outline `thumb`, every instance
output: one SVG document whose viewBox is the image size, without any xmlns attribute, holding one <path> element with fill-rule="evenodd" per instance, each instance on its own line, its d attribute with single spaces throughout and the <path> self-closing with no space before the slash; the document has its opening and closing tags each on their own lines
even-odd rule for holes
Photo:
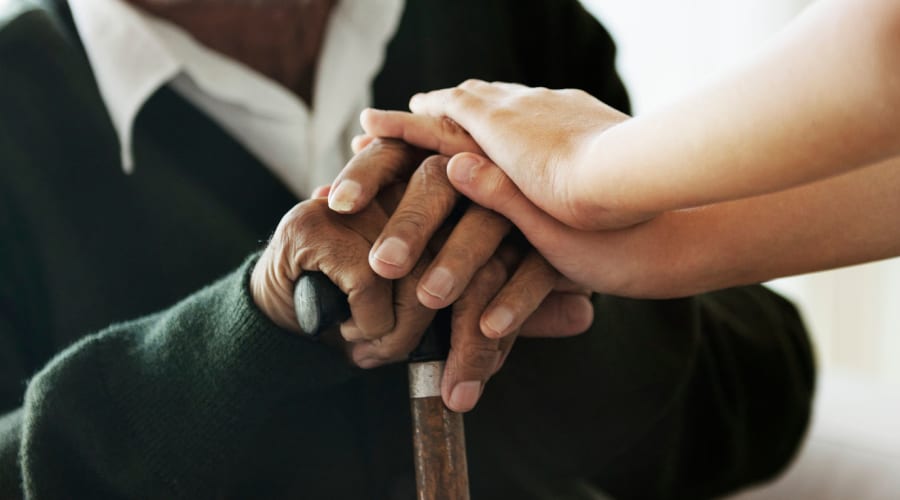
<svg viewBox="0 0 900 500">
<path fill-rule="evenodd" d="M 498 166 L 485 157 L 471 153 L 462 153 L 453 157 L 448 164 L 448 178 L 457 190 L 477 204 L 495 211 L 506 217 L 522 232 L 535 248 L 542 252 L 565 238 L 569 228 L 543 211 L 530 201 Z"/>
</svg>

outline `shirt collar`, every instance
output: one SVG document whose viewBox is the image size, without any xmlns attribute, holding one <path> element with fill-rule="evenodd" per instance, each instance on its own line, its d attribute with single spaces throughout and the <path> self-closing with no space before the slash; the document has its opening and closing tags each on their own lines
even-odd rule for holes
<svg viewBox="0 0 900 500">
<path fill-rule="evenodd" d="M 181 64 L 169 53 L 150 27 L 157 20 L 120 0 L 69 0 L 70 8 L 78 31 L 84 45 L 102 96 L 109 112 L 119 139 L 123 169 L 128 173 L 132 173 L 133 165 L 131 138 L 134 120 L 145 102 L 163 85 L 177 75 L 181 69 Z"/>
<path fill-rule="evenodd" d="M 78 30 L 119 139 L 123 169 L 127 174 L 133 172 L 132 133 L 134 122 L 141 108 L 159 88 L 178 78 L 189 78 L 192 85 L 207 96 L 245 113 L 287 121 L 310 113 L 302 101 L 286 89 L 255 71 L 198 43 L 185 31 L 174 24 L 143 12 L 121 0 L 68 0 Z M 359 110 L 349 103 L 360 100 L 382 65 L 385 45 L 397 28 L 404 0 L 340 0 L 332 13 L 326 33 L 313 90 L 316 112 L 310 123 L 312 143 L 321 147 L 335 140 L 348 120 L 354 121 Z M 264 93 L 265 99 L 253 98 Z"/>
</svg>

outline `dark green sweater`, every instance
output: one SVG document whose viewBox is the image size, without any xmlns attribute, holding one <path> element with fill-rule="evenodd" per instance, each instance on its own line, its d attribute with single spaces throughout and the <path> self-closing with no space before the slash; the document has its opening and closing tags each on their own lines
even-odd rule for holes
<svg viewBox="0 0 900 500">
<path fill-rule="evenodd" d="M 70 498 L 125 497 L 290 497 L 343 499 L 413 497 L 413 470 L 404 366 L 397 365 L 366 371 L 353 368 L 337 352 L 280 331 L 254 307 L 246 285 L 254 254 L 295 199 L 256 160 L 213 123 L 169 90 L 158 91 L 140 114 L 135 127 L 135 174 L 122 174 L 116 137 L 65 8 L 12 1 L 0 23 L 0 416 L 0 497 Z M 761 287 L 746 287 L 682 300 L 641 301 L 595 296 L 597 321 L 587 334 L 567 340 L 519 340 L 503 371 L 491 381 L 478 408 L 466 417 L 473 498 L 587 498 L 600 489 L 624 498 L 708 496 L 772 476 L 792 457 L 807 422 L 813 383 L 812 361 L 804 329 L 792 305 Z M 376 105 L 398 109 L 414 91 L 451 85 L 469 77 L 584 88 L 622 109 L 628 103 L 612 67 L 614 48 L 606 33 L 573 1 L 410 0 L 375 89 Z"/>
</svg>

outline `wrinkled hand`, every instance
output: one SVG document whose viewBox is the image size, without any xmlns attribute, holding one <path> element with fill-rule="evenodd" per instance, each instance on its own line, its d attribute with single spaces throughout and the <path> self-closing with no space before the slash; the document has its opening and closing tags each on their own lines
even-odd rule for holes
<svg viewBox="0 0 900 500">
<path fill-rule="evenodd" d="M 416 281 L 427 262 L 427 255 L 418 269 L 405 279 L 392 281 L 377 276 L 367 264 L 366 257 L 373 242 L 389 218 L 382 203 L 374 203 L 365 210 L 352 216 L 342 216 L 330 210 L 324 197 L 315 197 L 297 205 L 284 216 L 251 274 L 250 287 L 255 302 L 270 319 L 285 330 L 299 332 L 293 301 L 294 283 L 304 271 L 322 271 L 347 295 L 352 317 L 339 326 L 341 345 L 354 363 L 363 368 L 375 367 L 386 362 L 402 360 L 415 347 L 422 332 L 434 317 L 434 312 L 419 304 L 415 296 Z M 366 346 L 377 343 L 383 356 L 374 357 L 367 354 Z"/>
<path fill-rule="evenodd" d="M 407 276 L 412 266 L 430 249 L 435 256 L 419 282 L 417 295 L 421 303 L 436 309 L 453 305 L 451 348 L 443 382 L 444 398 L 452 409 L 469 408 L 468 404 L 461 406 L 454 396 L 459 386 L 470 396 L 478 394 L 487 378 L 499 369 L 518 334 L 533 336 L 565 336 L 583 332 L 592 322 L 593 311 L 587 290 L 568 283 L 518 236 L 507 237 L 511 227 L 508 220 L 478 205 L 465 206 L 465 210 L 459 210 L 459 196 L 446 177 L 446 157 L 432 155 L 414 170 L 405 165 L 349 163 L 333 183 L 330 198 L 331 207 L 343 212 L 353 212 L 367 206 L 377 193 L 396 182 L 410 179 L 403 198 L 373 246 L 369 259 L 372 269 L 381 276 L 393 279 Z M 362 137 L 353 142 L 356 151 L 383 147 L 384 140 Z M 440 225 L 454 210 L 463 213 L 451 231 Z M 478 391 L 467 389 L 478 385 Z"/>
<path fill-rule="evenodd" d="M 596 139 L 629 117 L 581 91 L 572 89 L 554 90 L 526 87 L 515 84 L 469 80 L 456 87 L 415 95 L 409 103 L 414 114 L 368 110 L 360 118 L 367 135 L 400 138 L 412 144 L 448 155 L 466 152 L 482 153 L 496 163 L 534 204 L 555 218 L 573 227 L 583 229 L 609 229 L 626 227 L 651 218 L 656 214 L 633 210 L 618 189 L 617 177 L 627 173 L 617 162 L 608 162 L 594 147 Z"/>
<path fill-rule="evenodd" d="M 447 405 L 460 412 L 473 408 L 487 380 L 500 368 L 519 328 L 527 334 L 574 335 L 588 328 L 593 311 L 586 291 L 570 286 L 551 294 L 560 277 L 536 254 L 524 257 L 520 247 L 502 242 L 510 227 L 504 218 L 476 206 L 467 209 L 454 228 L 442 225 L 458 196 L 446 179 L 446 158 L 435 155 L 422 160 L 424 154 L 398 141 L 375 140 L 354 157 L 334 186 L 342 179 L 350 182 L 330 190 L 333 201 L 340 190 L 359 190 L 372 175 L 394 181 L 381 183 L 348 215 L 329 210 L 323 198 L 301 203 L 285 216 L 251 276 L 251 289 L 260 308 L 284 329 L 297 330 L 292 301 L 293 284 L 304 270 L 324 271 L 348 296 L 352 318 L 339 327 L 350 357 L 358 366 L 371 367 L 405 359 L 434 315 L 434 310 L 419 303 L 424 289 L 420 279 L 432 263 L 430 247 L 438 253 L 434 261 L 459 278 L 446 290 L 430 297 L 432 308 L 453 304 L 451 346 L 441 392 Z M 480 325 L 486 306 L 496 301 L 513 303 L 513 322 L 497 336 L 484 336 Z M 386 254 L 383 245 L 393 229 L 401 231 L 410 253 Z M 525 286 L 501 288 L 510 279 Z M 397 183 L 416 171 L 407 186 Z M 375 272 L 369 262 L 380 268 L 385 275 Z M 401 200 L 395 195 L 405 189 Z"/>
</svg>

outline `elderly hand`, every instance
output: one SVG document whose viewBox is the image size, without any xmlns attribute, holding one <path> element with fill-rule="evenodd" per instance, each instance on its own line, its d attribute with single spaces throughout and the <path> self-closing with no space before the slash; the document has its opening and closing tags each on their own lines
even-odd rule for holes
<svg viewBox="0 0 900 500">
<path fill-rule="evenodd" d="M 327 275 L 347 296 L 353 318 L 340 325 L 339 330 L 349 356 L 357 365 L 365 368 L 377 366 L 383 362 L 400 360 L 416 346 L 420 334 L 433 318 L 433 312 L 419 304 L 415 296 L 416 275 L 393 282 L 377 276 L 367 264 L 365 257 L 388 217 L 381 203 L 375 203 L 355 216 L 340 216 L 329 210 L 325 199 L 320 197 L 300 203 L 283 217 L 267 247 L 260 257 L 251 275 L 250 286 L 254 301 L 267 316 L 284 329 L 299 332 L 293 302 L 294 283 L 304 271 L 320 271 Z M 376 360 L 359 354 L 363 345 L 376 342 L 391 353 L 390 359 Z"/>
<path fill-rule="evenodd" d="M 284 328 L 297 330 L 292 301 L 293 284 L 303 270 L 320 270 L 330 277 L 349 296 L 352 318 L 339 327 L 351 360 L 361 367 L 372 367 L 406 358 L 433 317 L 433 309 L 424 307 L 416 297 L 422 297 L 421 275 L 432 262 L 427 246 L 438 252 L 435 261 L 459 278 L 447 290 L 428 302 L 438 308 L 453 302 L 451 349 L 442 386 L 443 398 L 450 408 L 464 412 L 474 407 L 487 380 L 500 368 L 520 326 L 523 333 L 559 336 L 578 334 L 590 325 L 593 310 L 585 290 L 561 286 L 558 292 L 550 293 L 559 284 L 559 276 L 537 253 L 524 257 L 520 247 L 504 239 L 510 227 L 506 220 L 480 207 L 469 207 L 454 227 L 443 225 L 458 196 L 445 177 L 446 157 L 434 156 L 424 159 L 421 152 L 398 141 L 374 140 L 354 157 L 340 178 L 363 185 L 369 183 L 355 175 L 402 181 L 415 171 L 398 204 L 392 195 L 404 186 L 395 182 L 367 199 L 350 214 L 339 214 L 328 209 L 323 198 L 301 203 L 285 216 L 255 269 L 250 281 L 255 300 L 262 310 Z M 488 304 L 496 300 L 513 303 L 515 309 L 506 316 L 516 320 L 500 333 L 505 337 L 483 335 L 479 323 Z M 383 243 L 398 231 L 410 239 L 402 240 L 412 251 L 408 254 L 384 252 Z M 383 263 L 390 271 L 381 276 L 368 263 Z M 499 291 L 508 280 L 519 285 Z"/>
</svg>

